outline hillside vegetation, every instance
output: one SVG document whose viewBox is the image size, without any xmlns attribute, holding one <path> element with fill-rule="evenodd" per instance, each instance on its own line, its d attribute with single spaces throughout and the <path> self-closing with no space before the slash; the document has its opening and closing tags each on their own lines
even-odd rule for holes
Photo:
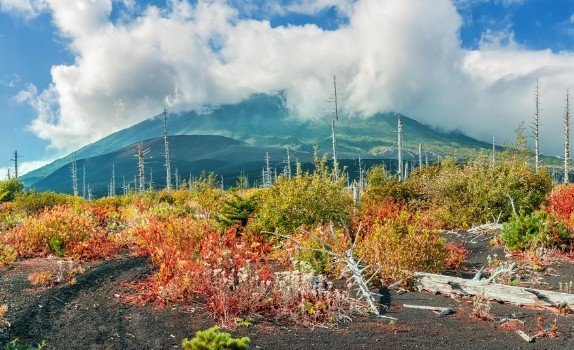
<svg viewBox="0 0 574 350">
<path fill-rule="evenodd" d="M 0 263 L 8 265 L 19 259 L 50 255 L 81 261 L 108 258 L 126 249 L 148 257 L 157 270 L 149 279 L 138 283 L 128 301 L 138 303 L 168 303 L 199 298 L 204 301 L 216 323 L 234 326 L 243 320 L 271 317 L 305 325 L 332 325 L 365 308 L 346 291 L 330 287 L 327 280 L 345 275 L 342 257 L 351 255 L 368 267 L 364 272 L 376 273 L 371 286 L 388 285 L 397 281 L 408 287 L 414 271 L 439 272 L 460 266 L 466 256 L 464 247 L 447 244 L 439 232 L 446 229 L 461 229 L 496 220 L 507 222 L 497 240 L 512 250 L 525 250 L 535 257 L 540 248 L 564 251 L 573 248 L 574 186 L 559 186 L 553 193 L 550 177 L 544 170 L 536 173 L 526 164 L 522 154 L 507 152 L 494 164 L 482 156 L 461 165 L 449 158 L 438 164 L 414 170 L 408 179 L 400 182 L 382 167 L 375 167 L 369 171 L 360 202 L 354 201 L 343 174 L 337 181 L 325 158 L 315 155 L 313 171 L 300 171 L 293 178 L 281 177 L 269 188 L 236 188 L 225 191 L 220 188 L 215 175 L 205 175 L 192 184 L 184 183 L 179 190 L 147 191 L 89 201 L 69 195 L 25 191 L 16 179 L 0 182 Z M 309 281 L 325 281 L 325 287 L 318 289 Z M 47 282 L 56 277 L 42 276 Z"/>
</svg>

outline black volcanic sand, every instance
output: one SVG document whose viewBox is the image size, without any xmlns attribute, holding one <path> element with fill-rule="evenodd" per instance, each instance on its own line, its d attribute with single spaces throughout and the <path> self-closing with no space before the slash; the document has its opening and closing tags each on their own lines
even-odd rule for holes
<svg viewBox="0 0 574 350">
<path fill-rule="evenodd" d="M 35 259 L 19 262 L 10 268 L 0 271 L 0 303 L 10 305 L 6 316 L 12 326 L 0 330 L 0 344 L 19 337 L 20 343 L 33 344 L 46 340 L 46 349 L 181 349 L 181 340 L 215 324 L 201 304 L 175 304 L 159 308 L 153 305 L 143 307 L 125 303 L 118 296 L 126 291 L 122 283 L 146 278 L 152 271 L 150 263 L 143 257 L 124 256 L 116 259 L 87 265 L 84 273 L 76 276 L 77 281 L 74 285 L 62 284 L 49 288 L 34 288 L 27 279 L 30 272 L 55 269 L 56 259 Z M 331 329 L 317 328 L 313 329 L 270 322 L 255 323 L 248 327 L 228 330 L 234 337 L 247 336 L 251 338 L 251 349 L 384 349 L 395 348 L 418 349 L 574 349 L 574 316 L 558 314 L 549 309 L 539 310 L 492 302 L 490 313 L 495 320 L 483 320 L 473 317 L 472 299 L 415 292 L 399 294 L 394 291 L 390 294 L 391 306 L 386 315 L 398 318 L 397 322 L 369 315 L 356 317 L 352 321 Z M 452 240 L 464 240 L 471 253 L 465 272 L 456 274 L 470 276 L 479 265 L 486 264 L 486 256 L 496 254 L 500 260 L 505 252 L 489 245 L 489 237 L 466 234 L 449 234 Z M 557 289 L 557 283 L 574 280 L 574 265 L 562 262 L 553 264 L 534 276 L 530 274 L 527 281 L 536 288 Z M 558 337 L 537 339 L 534 343 L 528 343 L 520 338 L 513 329 L 507 329 L 497 321 L 507 317 L 524 323 L 522 330 L 530 335 L 536 334 L 538 316 L 543 316 L 545 326 L 549 328 L 556 317 L 558 328 Z M 431 311 L 405 308 L 403 304 L 449 307 L 455 310 L 454 314 L 440 317 Z"/>
</svg>

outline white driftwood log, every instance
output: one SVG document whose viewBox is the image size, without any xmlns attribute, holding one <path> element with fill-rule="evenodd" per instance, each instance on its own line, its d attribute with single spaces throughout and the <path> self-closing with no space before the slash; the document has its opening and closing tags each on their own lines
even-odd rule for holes
<svg viewBox="0 0 574 350">
<path fill-rule="evenodd" d="M 415 284 L 419 290 L 429 291 L 435 293 L 451 294 L 471 296 L 482 294 L 491 300 L 496 300 L 500 302 L 507 302 L 522 306 L 557 307 L 568 307 L 574 310 L 574 294 L 570 294 L 544 290 L 505 285 L 493 283 L 488 283 L 484 280 L 479 281 L 475 280 L 421 272 L 415 272 Z"/>
</svg>

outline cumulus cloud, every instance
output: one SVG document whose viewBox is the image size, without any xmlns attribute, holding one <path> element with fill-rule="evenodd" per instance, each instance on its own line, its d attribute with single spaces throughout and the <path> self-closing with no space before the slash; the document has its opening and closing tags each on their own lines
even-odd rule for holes
<svg viewBox="0 0 574 350">
<path fill-rule="evenodd" d="M 150 6 L 140 9 L 134 1 L 90 0 L 30 0 L 19 7 L 15 0 L 0 0 L 1 9 L 30 14 L 41 10 L 49 12 L 60 35 L 66 38 L 75 59 L 73 63 L 52 67 L 52 84 L 40 92 L 32 85 L 18 95 L 19 100 L 27 102 L 37 110 L 37 117 L 30 126 L 31 130 L 61 151 L 70 151 L 160 112 L 164 106 L 173 112 L 241 101 L 253 93 L 287 91 L 288 105 L 299 118 L 316 118 L 324 116 L 331 108 L 324 102 L 332 93 L 332 76 L 337 75 L 341 107 L 352 115 L 367 117 L 377 112 L 392 111 L 403 113 L 425 123 L 449 130 L 458 129 L 470 135 L 484 139 L 511 139 L 518 121 L 531 119 L 534 112 L 533 93 L 538 77 L 541 83 L 543 110 L 543 146 L 546 153 L 559 152 L 561 141 L 550 134 L 560 130 L 565 90 L 574 79 L 574 54 L 570 52 L 531 51 L 515 43 L 511 26 L 502 31 L 486 31 L 477 50 L 466 50 L 461 47 L 459 31 L 464 22 L 451 0 L 352 0 L 274 1 L 244 0 L 236 2 L 213 0 L 190 3 L 186 0 L 169 0 L 165 8 Z M 254 18 L 247 15 L 255 8 L 267 7 L 268 13 L 302 13 L 310 15 L 334 6 L 348 20 L 336 30 L 325 30 L 312 24 L 271 27 L 270 18 Z M 112 20 L 113 6 L 123 6 L 124 15 Z"/>
<path fill-rule="evenodd" d="M 9 12 L 16 13 L 25 17 L 26 18 L 32 18 L 37 16 L 41 13 L 45 11 L 49 8 L 46 0 L 0 0 L 0 10 L 4 12 Z"/>
<path fill-rule="evenodd" d="M 49 160 L 33 161 L 26 161 L 18 163 L 18 167 L 19 175 L 25 174 L 33 170 L 37 169 L 54 161 L 56 159 L 47 159 Z M 7 180 L 9 173 L 12 178 L 15 174 L 14 167 L 0 167 L 0 181 Z"/>
</svg>

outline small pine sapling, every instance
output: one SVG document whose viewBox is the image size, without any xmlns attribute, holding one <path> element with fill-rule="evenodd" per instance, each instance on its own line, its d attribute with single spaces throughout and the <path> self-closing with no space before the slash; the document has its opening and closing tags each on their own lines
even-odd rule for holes
<svg viewBox="0 0 574 350">
<path fill-rule="evenodd" d="M 230 334 L 225 332 L 221 332 L 217 326 L 215 326 L 203 331 L 197 331 L 195 337 L 191 339 L 184 339 L 182 343 L 183 350 L 247 350 L 251 339 L 247 337 L 237 338 L 232 338 Z"/>
</svg>

